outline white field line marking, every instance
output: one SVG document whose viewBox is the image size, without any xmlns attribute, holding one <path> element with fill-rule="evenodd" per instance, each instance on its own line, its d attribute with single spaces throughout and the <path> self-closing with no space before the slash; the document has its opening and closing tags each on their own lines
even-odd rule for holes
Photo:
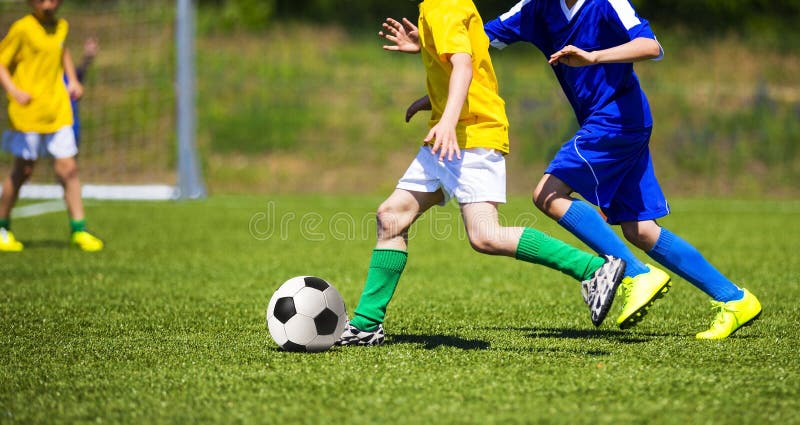
<svg viewBox="0 0 800 425">
<path fill-rule="evenodd" d="M 31 217 L 53 212 L 61 211 L 65 210 L 64 200 L 58 200 L 56 201 L 50 201 L 22 206 L 22 207 L 13 208 L 12 217 L 16 219 L 19 218 Z"/>
</svg>

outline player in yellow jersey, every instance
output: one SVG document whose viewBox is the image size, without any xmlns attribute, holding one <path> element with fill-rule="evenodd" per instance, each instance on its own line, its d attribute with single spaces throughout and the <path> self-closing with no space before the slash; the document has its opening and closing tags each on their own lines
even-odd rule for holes
<svg viewBox="0 0 800 425">
<path fill-rule="evenodd" d="M 384 342 L 383 322 L 386 310 L 407 261 L 408 230 L 418 217 L 433 206 L 455 198 L 459 204 L 470 244 L 479 253 L 507 256 L 556 269 L 582 282 L 593 323 L 599 326 L 608 311 L 625 269 L 625 262 L 615 257 L 599 257 L 577 249 L 532 228 L 504 227 L 499 224 L 497 205 L 506 201 L 506 175 L 504 155 L 509 152 L 508 127 L 504 103 L 498 92 L 498 84 L 488 52 L 489 41 L 483 29 L 482 20 L 471 0 L 425 0 L 420 5 L 419 30 L 411 43 L 396 35 L 414 26 L 408 20 L 398 21 L 387 19 L 379 35 L 395 44 L 384 46 L 385 50 L 412 53 L 421 52 L 427 75 L 427 88 L 432 107 L 430 128 L 416 157 L 398 183 L 396 189 L 379 207 L 377 213 L 377 243 L 372 255 L 365 286 L 355 313 L 338 341 L 338 345 L 378 345 Z"/>
<path fill-rule="evenodd" d="M 37 159 L 42 156 L 53 156 L 55 173 L 64 189 L 64 198 L 70 218 L 71 242 L 84 251 L 97 251 L 103 249 L 103 242 L 87 231 L 77 167 L 75 157 L 78 151 L 72 127 L 73 119 L 70 99 L 81 98 L 83 89 L 77 77 L 72 59 L 64 44 L 69 29 L 67 21 L 55 16 L 62 0 L 27 0 L 34 12 L 13 23 L 5 37 L 0 42 L 0 83 L 7 93 L 10 130 L 3 132 L 3 148 L 15 156 L 13 168 L 8 178 L 4 181 L 0 198 L 0 251 L 21 251 L 23 246 L 10 231 L 10 213 L 17 199 L 20 188 L 32 173 Z M 65 73 L 67 77 L 67 84 L 62 80 Z"/>
</svg>

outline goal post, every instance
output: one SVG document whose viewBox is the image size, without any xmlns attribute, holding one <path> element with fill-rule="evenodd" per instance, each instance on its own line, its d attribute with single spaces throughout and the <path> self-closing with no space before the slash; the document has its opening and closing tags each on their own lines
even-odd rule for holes
<svg viewBox="0 0 800 425">
<path fill-rule="evenodd" d="M 157 200 L 203 198 L 206 194 L 196 142 L 195 1 L 128 0 L 124 1 L 91 0 L 64 3 L 58 14 L 71 23 L 67 43 L 77 66 L 82 60 L 85 40 L 93 36 L 98 40 L 99 53 L 87 70 L 84 80 L 84 96 L 78 104 L 80 125 L 79 162 L 84 197 L 98 199 L 134 199 Z M 60 198 L 64 193 L 54 177 L 50 160 L 45 159 L 38 162 L 31 181 L 23 186 L 19 195 L 23 198 Z M 12 22 L 31 12 L 25 0 L 0 0 L 0 35 L 5 35 Z M 13 156 L 3 151 L 0 155 L 0 178 L 6 178 L 13 163 Z M 0 90 L 0 130 L 8 129 L 6 93 Z"/>
<path fill-rule="evenodd" d="M 202 198 L 207 195 L 200 171 L 196 151 L 196 111 L 195 32 L 195 12 L 193 0 L 178 0 L 176 18 L 177 84 L 177 125 L 178 159 L 177 194 L 178 198 Z"/>
</svg>

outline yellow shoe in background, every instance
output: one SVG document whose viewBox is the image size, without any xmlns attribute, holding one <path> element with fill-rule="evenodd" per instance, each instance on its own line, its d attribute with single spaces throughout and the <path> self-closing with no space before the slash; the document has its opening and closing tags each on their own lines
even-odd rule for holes
<svg viewBox="0 0 800 425">
<path fill-rule="evenodd" d="M 98 238 L 85 231 L 72 232 L 71 243 L 84 251 L 91 252 L 99 251 L 103 249 L 103 242 Z"/>
<path fill-rule="evenodd" d="M 658 299 L 664 296 L 670 290 L 671 280 L 668 274 L 661 270 L 653 266 L 648 264 L 649 272 L 640 274 L 634 277 L 628 277 L 624 278 L 620 286 L 621 290 L 624 295 L 624 302 L 623 309 L 616 321 L 618 325 L 621 329 L 626 329 L 635 325 L 644 318 L 652 304 Z"/>
<path fill-rule="evenodd" d="M 23 244 L 16 240 L 12 232 L 4 228 L 0 228 L 0 252 L 18 252 L 23 250 Z"/>
<path fill-rule="evenodd" d="M 712 301 L 712 309 L 716 311 L 716 315 L 709 329 L 696 335 L 696 339 L 711 340 L 724 339 L 732 334 L 741 327 L 749 325 L 760 316 L 762 309 L 760 302 L 754 295 L 747 290 L 743 288 L 744 297 L 740 300 L 726 302 Z"/>
</svg>

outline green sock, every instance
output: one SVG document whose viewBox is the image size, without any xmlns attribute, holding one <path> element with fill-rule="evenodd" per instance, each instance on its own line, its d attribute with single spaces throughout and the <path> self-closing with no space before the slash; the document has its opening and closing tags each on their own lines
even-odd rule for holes
<svg viewBox="0 0 800 425">
<path fill-rule="evenodd" d="M 406 251 L 387 249 L 374 249 L 372 255 L 364 289 L 354 315 L 350 323 L 360 330 L 369 331 L 375 330 L 384 320 L 386 308 L 394 293 L 406 263 L 408 254 Z"/>
<path fill-rule="evenodd" d="M 590 254 L 549 236 L 537 230 L 526 227 L 520 239 L 515 257 L 520 260 L 536 264 L 540 264 L 562 272 L 580 281 L 590 278 L 594 272 L 604 264 L 605 260 L 598 256 Z"/>
<path fill-rule="evenodd" d="M 0 228 L 5 228 L 6 230 L 10 230 L 10 218 L 0 218 Z"/>
<path fill-rule="evenodd" d="M 70 225 L 72 233 L 73 233 L 81 231 L 85 231 L 86 225 L 86 219 L 76 220 L 71 219 L 70 221 Z"/>
</svg>

